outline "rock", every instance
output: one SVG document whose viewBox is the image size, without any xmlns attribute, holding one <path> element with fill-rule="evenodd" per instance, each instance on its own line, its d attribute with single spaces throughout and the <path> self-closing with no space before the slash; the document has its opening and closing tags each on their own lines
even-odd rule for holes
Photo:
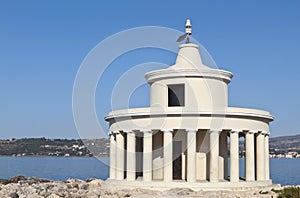
<svg viewBox="0 0 300 198">
<path fill-rule="evenodd" d="M 0 183 L 3 184 L 17 183 L 25 184 L 26 183 L 31 185 L 32 184 L 37 183 L 41 183 L 50 182 L 51 180 L 36 178 L 36 177 L 27 178 L 24 176 L 15 176 L 9 179 L 2 179 L 1 178 Z"/>
<path fill-rule="evenodd" d="M 0 179 L 0 184 L 6 184 L 7 182 L 7 180 L 5 179 Z"/>
<path fill-rule="evenodd" d="M 90 182 L 94 180 L 96 180 L 96 178 L 89 178 L 85 180 L 87 181 L 85 182 Z"/>
<path fill-rule="evenodd" d="M 15 192 L 13 194 L 12 192 L 9 196 L 11 197 L 9 198 L 19 198 L 19 195 Z"/>
<path fill-rule="evenodd" d="M 101 186 L 103 182 L 104 181 L 99 179 L 95 179 L 93 180 L 89 182 L 88 181 L 89 187 L 90 189 L 94 188 L 101 187 Z"/>
<path fill-rule="evenodd" d="M 43 196 L 38 195 L 40 194 L 35 193 L 34 194 L 30 194 L 27 196 L 25 197 L 28 198 L 43 198 Z"/>
<path fill-rule="evenodd" d="M 89 184 L 85 184 L 87 183 L 83 184 L 80 186 L 80 189 L 84 190 L 88 190 L 89 186 Z"/>
<path fill-rule="evenodd" d="M 83 197 L 88 198 L 98 198 L 98 196 L 92 193 L 88 193 Z"/>
<path fill-rule="evenodd" d="M 31 185 L 31 184 L 42 183 L 51 182 L 51 180 L 44 179 L 42 178 L 31 177 L 29 178 L 25 179 L 27 180 L 21 181 L 27 183 Z"/>
<path fill-rule="evenodd" d="M 68 183 L 67 186 L 68 189 L 76 188 L 78 191 L 79 187 L 79 184 L 74 182 L 72 183 Z"/>
<path fill-rule="evenodd" d="M 74 179 L 70 178 L 66 180 L 65 183 L 81 183 L 85 182 L 85 181 L 78 179 Z"/>
<path fill-rule="evenodd" d="M 151 197 L 156 198 L 164 197 L 169 198 L 193 197 L 224 198 L 234 198 L 241 197 L 250 198 L 254 197 L 258 198 L 277 197 L 278 194 L 276 190 L 282 190 L 285 187 L 277 187 L 274 190 L 275 187 L 259 188 L 255 189 L 251 188 L 247 189 L 243 188 L 233 191 L 217 190 L 219 191 L 194 191 L 188 188 L 177 188 L 161 191 L 150 189 L 137 188 L 127 189 L 117 188 L 118 186 L 109 184 L 111 183 L 97 179 L 89 179 L 85 181 L 76 179 L 69 179 L 63 182 L 59 181 L 53 181 L 35 178 L 36 177 L 28 178 L 21 176 L 17 176 L 7 180 L 0 180 L 8 184 L 0 184 L 0 198 L 4 197 L 7 198 L 57 198 L 61 197 L 70 198 L 77 198 L 116 197 L 122 197 L 145 198 Z"/>
<path fill-rule="evenodd" d="M 26 177 L 24 176 L 15 176 L 10 179 L 8 179 L 6 184 L 13 183 L 18 183 L 19 181 L 26 180 Z"/>
<path fill-rule="evenodd" d="M 52 194 L 47 197 L 48 198 L 59 198 L 61 197 L 55 194 Z"/>
<path fill-rule="evenodd" d="M 194 191 L 188 188 L 175 188 L 170 190 L 169 189 L 168 194 L 180 195 L 183 196 L 190 195 L 193 191 L 194 193 Z"/>
</svg>

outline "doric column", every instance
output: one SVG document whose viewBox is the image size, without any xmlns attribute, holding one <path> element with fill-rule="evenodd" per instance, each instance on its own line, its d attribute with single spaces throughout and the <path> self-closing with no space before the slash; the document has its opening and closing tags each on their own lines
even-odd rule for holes
<svg viewBox="0 0 300 198">
<path fill-rule="evenodd" d="M 119 133 L 116 133 L 116 166 L 116 179 L 119 180 L 123 180 L 124 178 L 124 169 L 125 165 L 124 160 L 124 151 L 125 153 L 124 144 L 124 137 L 122 133 L 121 132 L 117 132 Z"/>
<path fill-rule="evenodd" d="M 136 140 L 135 133 L 131 131 L 127 132 L 127 166 L 126 179 L 129 181 L 134 181 L 136 177 Z"/>
<path fill-rule="evenodd" d="M 219 131 L 212 130 L 208 132 L 210 133 L 210 178 L 210 182 L 218 182 L 219 168 L 218 170 L 219 164 Z"/>
<path fill-rule="evenodd" d="M 256 167 L 257 171 L 255 172 L 257 173 L 256 177 L 258 181 L 266 180 L 265 179 L 265 148 L 264 144 L 265 142 L 264 138 L 264 134 L 260 133 L 256 136 L 257 145 L 256 150 Z"/>
<path fill-rule="evenodd" d="M 163 132 L 163 144 L 164 166 L 164 171 L 163 173 L 164 177 L 164 181 L 172 181 L 173 177 L 172 167 L 173 153 L 173 147 L 172 149 L 173 143 L 173 137 L 172 130 L 166 130 L 164 131 Z"/>
<path fill-rule="evenodd" d="M 255 165 L 254 148 L 254 133 L 252 131 L 248 131 L 245 136 L 246 146 L 246 181 L 254 181 L 255 179 Z"/>
<path fill-rule="evenodd" d="M 196 180 L 196 136 L 197 130 L 189 130 L 185 131 L 187 132 L 187 181 L 190 182 L 195 182 Z"/>
<path fill-rule="evenodd" d="M 231 131 L 230 134 L 230 181 L 233 182 L 239 182 L 239 132 L 237 131 Z"/>
<path fill-rule="evenodd" d="M 144 132 L 143 135 L 144 135 L 143 140 L 143 176 L 143 180 L 146 181 L 151 181 L 152 179 L 152 160 L 153 162 L 152 155 L 152 133 L 151 131 L 149 132 Z"/>
<path fill-rule="evenodd" d="M 115 179 L 116 177 L 116 142 L 115 137 L 112 131 L 109 136 L 110 138 L 110 175 L 110 179 Z"/>
<path fill-rule="evenodd" d="M 220 167 L 219 168 L 219 179 L 222 180 L 227 180 L 228 178 L 228 155 L 227 138 L 227 131 L 222 131 L 219 136 L 219 155 L 221 160 L 219 160 Z"/>
<path fill-rule="evenodd" d="M 264 143 L 265 151 L 264 155 L 265 153 L 265 180 L 270 180 L 270 176 L 269 163 L 269 134 L 266 134 L 264 138 Z"/>
</svg>

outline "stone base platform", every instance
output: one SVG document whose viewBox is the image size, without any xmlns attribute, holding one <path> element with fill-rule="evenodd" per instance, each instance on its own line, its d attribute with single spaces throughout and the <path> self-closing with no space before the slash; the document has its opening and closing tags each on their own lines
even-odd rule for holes
<svg viewBox="0 0 300 198">
<path fill-rule="evenodd" d="M 160 191 L 168 190 L 174 188 L 188 188 L 194 191 L 200 191 L 198 190 L 207 191 L 225 190 L 236 191 L 251 190 L 256 189 L 277 188 L 281 186 L 277 184 L 272 184 L 272 180 L 260 181 L 254 181 L 248 182 L 244 181 L 236 182 L 223 181 L 215 182 L 204 181 L 194 182 L 188 182 L 181 180 L 168 182 L 160 181 L 153 181 L 149 182 L 143 181 L 138 181 L 116 180 L 108 179 L 103 183 L 102 187 L 105 188 L 111 188 L 111 187 L 119 189 L 130 189 L 139 188 L 155 190 L 162 190 Z"/>
</svg>

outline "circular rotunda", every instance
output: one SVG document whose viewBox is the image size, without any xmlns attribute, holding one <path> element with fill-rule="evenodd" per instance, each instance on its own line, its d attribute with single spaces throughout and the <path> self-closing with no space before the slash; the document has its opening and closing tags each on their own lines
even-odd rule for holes
<svg viewBox="0 0 300 198">
<path fill-rule="evenodd" d="M 233 76 L 230 72 L 209 67 L 203 64 L 198 45 L 188 42 L 179 46 L 179 50 L 175 64 L 166 69 L 157 70 L 146 73 L 145 77 L 150 86 L 150 107 L 119 110 L 111 112 L 104 119 L 109 122 L 110 152 L 110 168 L 108 182 L 119 186 L 130 187 L 163 188 L 186 187 L 194 189 L 218 189 L 260 187 L 272 185 L 269 173 L 269 124 L 274 118 L 269 112 L 253 109 L 228 107 L 228 86 Z M 243 163 L 240 163 L 241 150 L 244 146 L 245 153 Z M 244 170 L 244 175 L 240 174 L 240 170 Z"/>
</svg>

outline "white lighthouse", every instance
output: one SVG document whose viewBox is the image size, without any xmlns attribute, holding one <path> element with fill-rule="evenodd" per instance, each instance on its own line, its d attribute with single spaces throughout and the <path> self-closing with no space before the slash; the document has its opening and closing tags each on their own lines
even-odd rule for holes
<svg viewBox="0 0 300 198">
<path fill-rule="evenodd" d="M 109 182 L 118 186 L 131 187 L 163 188 L 186 187 L 194 189 L 214 188 L 221 189 L 248 187 L 268 186 L 272 184 L 269 173 L 269 123 L 273 120 L 273 116 L 268 112 L 260 110 L 232 107 L 228 107 L 228 86 L 233 76 L 229 71 L 211 68 L 203 64 L 197 44 L 190 43 L 191 25 L 189 20 L 186 28 L 187 32 L 179 41 L 186 39 L 187 43 L 179 45 L 179 50 L 175 64 L 166 69 L 157 70 L 146 73 L 145 77 L 150 86 L 150 107 L 119 110 L 111 112 L 104 119 L 110 123 L 109 133 L 110 137 L 110 171 Z M 245 165 L 239 164 L 239 141 L 242 137 L 245 141 Z M 239 175 L 240 169 L 245 169 L 245 175 Z"/>
</svg>

